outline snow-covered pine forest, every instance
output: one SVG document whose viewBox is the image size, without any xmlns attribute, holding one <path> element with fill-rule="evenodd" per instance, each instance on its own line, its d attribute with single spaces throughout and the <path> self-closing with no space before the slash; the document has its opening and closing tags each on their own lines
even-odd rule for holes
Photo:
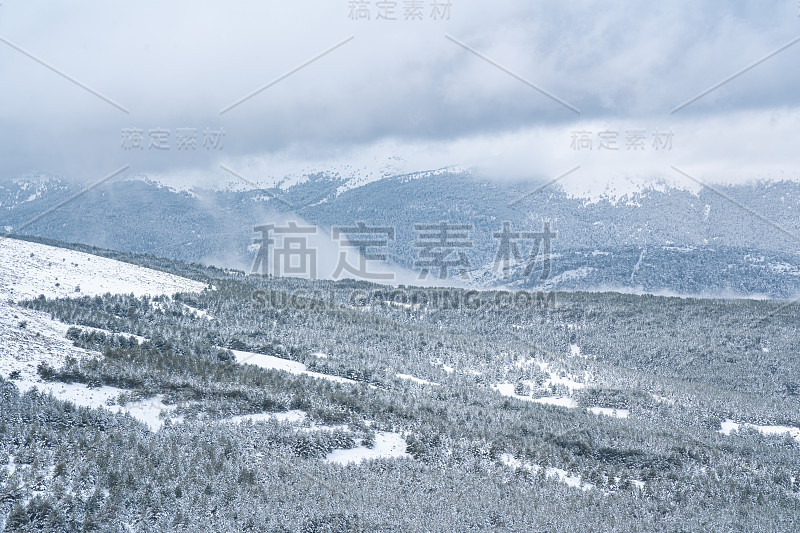
<svg viewBox="0 0 800 533">
<path fill-rule="evenodd" d="M 705 300 L 599 293 L 553 293 L 522 306 L 501 293 L 401 287 L 393 290 L 363 282 L 333 282 L 278 279 L 90 248 L 5 238 L 0 243 L 3 278 L 0 282 L 0 522 L 5 531 L 550 531 L 793 531 L 800 518 L 800 372 L 797 305 L 755 300 Z"/>
</svg>

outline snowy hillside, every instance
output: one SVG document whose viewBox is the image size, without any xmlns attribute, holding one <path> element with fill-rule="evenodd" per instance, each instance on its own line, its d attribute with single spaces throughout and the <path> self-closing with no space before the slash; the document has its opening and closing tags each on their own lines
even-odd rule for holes
<svg viewBox="0 0 800 533">
<path fill-rule="evenodd" d="M 49 298 L 89 296 L 120 293 L 144 296 L 171 295 L 178 292 L 200 292 L 205 288 L 204 284 L 174 275 L 76 251 L 19 240 L 5 238 L 0 240 L 0 350 L 0 373 L 4 376 L 14 375 L 16 385 L 23 392 L 34 387 L 52 393 L 57 399 L 73 401 L 76 405 L 90 407 L 106 407 L 115 412 L 123 411 L 119 406 L 111 405 L 123 390 L 112 387 L 88 388 L 81 384 L 43 382 L 36 371 L 40 364 L 45 363 L 55 368 L 61 367 L 69 358 L 82 359 L 97 357 L 99 353 L 74 346 L 65 336 L 69 325 L 53 320 L 48 314 L 18 306 L 11 303 L 44 295 Z M 124 409 L 156 430 L 161 424 L 157 414 L 166 407 L 157 401 L 128 404 Z"/>
<path fill-rule="evenodd" d="M 0 241 L 0 300 L 19 300 L 33 298 L 43 295 L 50 298 L 61 297 L 102 295 L 106 293 L 156 296 L 162 294 L 170 295 L 179 292 L 199 292 L 206 288 L 204 284 L 174 275 L 80 252 L 21 240 L 5 238 Z"/>
</svg>

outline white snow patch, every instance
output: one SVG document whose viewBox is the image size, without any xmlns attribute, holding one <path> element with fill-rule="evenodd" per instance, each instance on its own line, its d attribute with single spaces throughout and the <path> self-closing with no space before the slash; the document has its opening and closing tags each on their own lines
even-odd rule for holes
<svg viewBox="0 0 800 533">
<path fill-rule="evenodd" d="M 733 431 L 738 431 L 740 424 L 735 422 L 730 419 L 727 419 L 721 423 L 721 429 L 717 431 L 723 434 L 728 435 Z"/>
<path fill-rule="evenodd" d="M 565 281 L 576 280 L 585 278 L 596 269 L 589 267 L 579 267 L 581 268 L 566 271 L 549 279 L 545 283 L 546 286 L 554 286 Z"/>
<path fill-rule="evenodd" d="M 396 376 L 401 379 L 411 381 L 423 385 L 430 385 L 437 386 L 440 384 L 433 382 L 412 376 L 412 375 L 397 373 Z"/>
<path fill-rule="evenodd" d="M 454 367 L 449 366 L 444 363 L 441 359 L 437 359 L 431 362 L 432 365 L 440 367 L 447 373 L 449 374 L 454 372 Z"/>
<path fill-rule="evenodd" d="M 68 401 L 77 406 L 95 409 L 101 408 L 117 414 L 126 413 L 148 426 L 151 431 L 158 431 L 163 426 L 165 421 L 161 412 L 168 413 L 176 408 L 176 405 L 164 405 L 162 396 L 134 402 L 127 402 L 124 406 L 116 404 L 117 397 L 128 391 L 114 387 L 106 386 L 90 388 L 83 384 L 55 382 L 35 382 L 19 380 L 15 382 L 23 393 L 35 387 L 42 393 L 48 393 L 60 401 Z M 180 423 L 181 417 L 172 417 L 171 421 Z"/>
<path fill-rule="evenodd" d="M 38 365 L 45 362 L 54 368 L 61 368 L 69 358 L 82 359 L 100 357 L 101 353 L 76 347 L 65 337 L 69 325 L 51 319 L 49 314 L 15 306 L 7 301 L 34 298 L 42 295 L 53 298 L 118 293 L 154 296 L 179 292 L 202 292 L 205 288 L 205 284 L 158 271 L 81 252 L 4 237 L 0 242 L 0 314 L 0 372 L 6 377 L 12 372 L 19 373 L 13 382 L 23 393 L 35 387 L 63 401 L 69 401 L 78 406 L 93 408 L 104 408 L 114 413 L 127 412 L 156 431 L 165 423 L 159 416 L 163 410 L 168 412 L 176 407 L 163 404 L 160 397 L 120 406 L 114 402 L 124 390 L 113 387 L 88 388 L 84 385 L 42 381 L 37 372 Z M 104 331 L 82 326 L 85 331 Z M 146 339 L 134 335 L 140 342 Z"/>
<path fill-rule="evenodd" d="M 546 405 L 551 405 L 563 407 L 568 408 L 577 408 L 578 406 L 577 402 L 573 398 L 561 396 L 552 396 L 548 397 L 544 397 L 532 399 L 530 400 L 534 402 Z"/>
<path fill-rule="evenodd" d="M 209 320 L 214 320 L 214 317 L 207 312 L 206 310 L 202 310 L 185 304 L 181 304 L 186 310 L 197 315 L 198 318 L 203 318 Z"/>
<path fill-rule="evenodd" d="M 13 371 L 19 372 L 19 377 L 16 381 L 19 388 L 26 390 L 33 385 L 41 385 L 37 370 L 39 364 L 45 362 L 55 368 L 62 367 L 68 357 L 80 359 L 99 357 L 99 352 L 89 351 L 75 346 L 65 337 L 69 326 L 51 319 L 49 314 L 10 305 L 0 299 L 0 372 L 5 378 Z"/>
<path fill-rule="evenodd" d="M 578 406 L 576 401 L 569 397 L 561 397 L 555 396 L 549 397 L 533 398 L 529 396 L 525 396 L 519 395 L 514 392 L 514 384 L 507 383 L 498 384 L 492 385 L 492 388 L 498 391 L 503 396 L 515 398 L 520 400 L 549 405 L 553 405 L 570 408 L 575 408 Z"/>
<path fill-rule="evenodd" d="M 127 391 L 113 387 L 88 388 L 84 384 L 55 382 L 45 382 L 39 376 L 37 370 L 39 364 L 46 363 L 56 369 L 62 367 L 70 357 L 79 360 L 100 357 L 101 353 L 77 347 L 65 337 L 68 325 L 52 320 L 49 315 L 41 312 L 9 305 L 0 300 L 0 338 L 4 339 L 0 345 L 0 373 L 5 377 L 15 371 L 19 373 L 17 378 L 12 381 L 23 393 L 35 387 L 43 393 L 50 393 L 58 400 L 69 401 L 78 406 L 93 408 L 105 408 L 116 413 L 126 411 L 156 431 L 164 422 L 158 418 L 160 411 L 175 408 L 164 404 L 158 399 L 130 403 L 124 407 L 112 405 L 120 394 Z"/>
<path fill-rule="evenodd" d="M 109 336 L 119 336 L 128 338 L 132 338 L 136 339 L 138 343 L 143 343 L 148 341 L 148 339 L 142 336 L 134 334 L 123 332 L 113 332 L 109 330 L 102 329 L 88 326 L 80 325 L 76 325 L 67 327 L 75 327 L 89 333 L 93 332 L 98 333 L 102 333 Z"/>
<path fill-rule="evenodd" d="M 580 356 L 582 355 L 580 347 L 576 344 L 570 344 L 570 354 L 573 356 Z"/>
<path fill-rule="evenodd" d="M 355 448 L 349 449 L 334 450 L 327 455 L 325 459 L 326 462 L 344 465 L 351 463 L 359 463 L 365 460 L 384 458 L 407 458 L 411 457 L 406 451 L 407 444 L 404 438 L 399 433 L 389 432 L 376 432 L 375 441 L 373 448 L 361 446 Z"/>
<path fill-rule="evenodd" d="M 585 382 L 579 382 L 567 376 L 562 376 L 558 373 L 550 369 L 550 364 L 547 362 L 538 361 L 532 358 L 527 359 L 520 359 L 514 364 L 518 368 L 524 368 L 535 364 L 544 372 L 550 375 L 540 388 L 546 389 L 552 386 L 556 386 L 560 385 L 566 387 L 571 393 L 578 389 L 582 389 L 586 387 Z M 574 353 L 580 353 L 580 349 L 575 345 L 571 345 L 571 350 Z M 588 380 L 589 376 L 585 373 L 584 380 Z M 572 346 L 575 346 L 574 350 Z"/>
<path fill-rule="evenodd" d="M 566 387 L 570 392 L 574 392 L 574 390 L 586 388 L 586 384 L 581 382 L 576 381 L 569 377 L 560 376 L 559 374 L 549 369 L 549 363 L 543 362 L 538 362 L 536 363 L 543 372 L 549 373 L 549 378 L 545 381 L 544 386 L 546 388 L 552 385 L 560 385 Z"/>
<path fill-rule="evenodd" d="M 727 419 L 721 423 L 721 429 L 717 432 L 728 435 L 741 429 L 753 429 L 765 435 L 779 435 L 788 434 L 800 443 L 800 428 L 788 426 L 774 425 L 759 425 L 747 423 L 738 423 L 730 419 Z"/>
<path fill-rule="evenodd" d="M 127 402 L 124 406 L 116 405 L 103 407 L 115 413 L 125 413 L 129 414 L 134 418 L 144 423 L 149 427 L 151 431 L 157 431 L 163 427 L 165 421 L 164 417 L 169 418 L 172 423 L 182 422 L 182 417 L 170 417 L 169 413 L 176 409 L 177 405 L 167 405 L 163 403 L 163 396 L 160 395 L 153 398 L 132 402 Z M 113 387 L 102 387 L 104 388 L 113 389 Z"/>
<path fill-rule="evenodd" d="M 393 307 L 397 307 L 412 310 L 418 311 L 423 306 L 420 304 L 411 304 L 389 300 L 384 300 L 383 303 L 388 306 Z"/>
<path fill-rule="evenodd" d="M 280 370 L 297 375 L 305 375 L 319 379 L 323 379 L 339 383 L 358 384 L 356 381 L 338 376 L 331 375 L 308 371 L 306 365 L 302 363 L 264 354 L 232 350 L 238 363 L 243 364 L 251 364 L 269 370 Z"/>
<path fill-rule="evenodd" d="M 8 475 L 9 476 L 13 475 L 16 471 L 17 467 L 15 460 L 15 458 L 13 455 L 9 455 L 7 467 L 6 466 Z"/>
<path fill-rule="evenodd" d="M 676 401 L 672 399 L 667 397 L 656 394 L 651 393 L 651 397 L 657 402 L 659 403 L 663 403 L 669 405 L 674 405 Z"/>
</svg>

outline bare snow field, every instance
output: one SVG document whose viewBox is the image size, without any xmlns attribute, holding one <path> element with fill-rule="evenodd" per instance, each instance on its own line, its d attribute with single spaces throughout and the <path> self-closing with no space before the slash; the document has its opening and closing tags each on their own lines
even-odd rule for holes
<svg viewBox="0 0 800 533">
<path fill-rule="evenodd" d="M 510 383 L 501 383 L 499 384 L 492 385 L 492 388 L 499 392 L 502 396 L 515 398 L 519 400 L 542 404 L 559 406 L 567 408 L 577 408 L 578 406 L 577 402 L 569 396 L 551 396 L 534 398 L 534 397 L 521 395 L 514 393 L 514 384 Z"/>
<path fill-rule="evenodd" d="M 570 487 L 580 489 L 584 491 L 592 490 L 596 488 L 594 484 L 584 481 L 580 475 L 572 475 L 563 469 L 552 467 L 544 468 L 540 465 L 527 462 L 522 462 L 511 454 L 505 453 L 500 456 L 501 463 L 513 469 L 523 469 L 536 474 L 544 470 L 544 475 L 548 478 L 553 478 L 560 482 L 565 484 Z M 630 480 L 631 484 L 640 490 L 645 487 L 645 483 L 640 480 Z M 620 482 L 620 478 L 617 477 L 615 481 Z M 606 491 L 607 494 L 614 491 Z"/>
<path fill-rule="evenodd" d="M 345 465 L 351 463 L 359 463 L 368 459 L 411 457 L 406 451 L 407 444 L 405 440 L 399 433 L 389 432 L 376 432 L 374 447 L 370 448 L 363 446 L 350 449 L 340 449 L 334 450 L 326 456 L 325 461 Z"/>
<path fill-rule="evenodd" d="M 370 459 L 411 458 L 411 455 L 407 453 L 407 443 L 403 436 L 396 432 L 383 432 L 377 431 L 375 435 L 375 440 L 372 447 L 363 446 L 363 442 L 356 441 L 361 445 L 347 449 L 336 449 L 328 453 L 324 460 L 326 462 L 347 465 L 352 463 L 357 464 Z M 239 424 L 250 422 L 255 423 L 269 421 L 275 421 L 292 425 L 299 431 L 307 432 L 322 431 L 342 431 L 349 432 L 348 425 L 333 426 L 319 425 L 309 421 L 307 413 L 301 410 L 292 410 L 287 412 L 269 413 L 262 413 L 236 416 L 222 421 L 222 423 Z"/>
<path fill-rule="evenodd" d="M 584 389 L 590 380 L 588 373 L 582 377 L 583 381 L 578 381 L 571 376 L 563 376 L 549 367 L 550 363 L 530 359 L 517 361 L 514 365 L 518 368 L 523 368 L 533 365 L 538 366 L 541 371 L 548 374 L 548 378 L 540 385 L 530 381 L 522 381 L 531 391 L 554 391 L 560 389 L 565 393 L 539 397 L 517 394 L 513 383 L 500 383 L 491 386 L 504 396 L 541 404 L 559 406 L 567 408 L 579 408 L 578 404 L 572 396 L 576 390 Z M 593 408 L 589 410 L 596 414 L 612 414 L 606 412 L 601 408 Z"/>
<path fill-rule="evenodd" d="M 34 298 L 43 295 L 49 298 L 102 295 L 107 293 L 116 294 L 133 294 L 138 297 L 145 296 L 171 295 L 178 292 L 202 292 L 206 286 L 200 282 L 135 265 L 72 250 L 4 237 L 0 242 L 0 267 L 2 271 L 0 278 L 0 300 L 5 301 L 10 299 L 16 301 Z"/>
</svg>

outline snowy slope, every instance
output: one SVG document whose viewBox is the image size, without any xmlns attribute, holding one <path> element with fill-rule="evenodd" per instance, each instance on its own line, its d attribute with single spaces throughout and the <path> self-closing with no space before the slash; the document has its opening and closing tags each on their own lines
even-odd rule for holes
<svg viewBox="0 0 800 533">
<path fill-rule="evenodd" d="M 34 298 L 42 294 L 48 297 L 94 296 L 107 293 L 118 294 L 132 294 L 136 296 L 170 294 L 178 292 L 200 292 L 206 287 L 203 283 L 142 267 L 77 251 L 3 237 L 0 241 L 0 300 L 20 300 Z"/>
<path fill-rule="evenodd" d="M 107 292 L 154 296 L 179 292 L 198 292 L 206 288 L 204 284 L 177 276 L 80 252 L 3 237 L 0 241 L 0 375 L 7 379 L 14 371 L 16 386 L 24 392 L 34 387 L 53 394 L 58 399 L 71 401 L 77 405 L 87 407 L 105 407 L 114 412 L 128 412 L 155 431 L 164 423 L 159 418 L 159 412 L 171 409 L 156 399 L 129 404 L 124 407 L 112 405 L 123 390 L 112 387 L 88 388 L 81 384 L 48 383 L 41 380 L 37 372 L 38 364 L 45 362 L 56 368 L 62 366 L 68 358 L 80 359 L 98 357 L 99 353 L 76 347 L 65 337 L 69 325 L 51 319 L 48 314 L 17 306 L 11 302 L 36 297 L 41 294 L 50 297 L 65 297 L 103 294 Z"/>
</svg>

